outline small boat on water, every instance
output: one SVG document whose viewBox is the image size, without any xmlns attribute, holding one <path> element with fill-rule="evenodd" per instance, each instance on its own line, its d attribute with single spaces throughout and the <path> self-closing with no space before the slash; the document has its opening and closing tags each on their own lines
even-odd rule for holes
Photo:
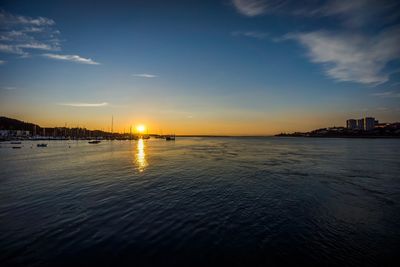
<svg viewBox="0 0 400 267">
<path fill-rule="evenodd" d="M 21 146 L 13 146 L 12 149 L 21 149 Z"/>
<path fill-rule="evenodd" d="M 100 140 L 93 140 L 88 142 L 90 144 L 97 144 L 101 142 Z"/>
<path fill-rule="evenodd" d="M 47 147 L 47 144 L 43 143 L 39 143 L 41 144 L 37 144 L 37 147 Z"/>
<path fill-rule="evenodd" d="M 166 136 L 165 137 L 166 141 L 175 141 L 175 135 L 168 135 Z"/>
<path fill-rule="evenodd" d="M 21 144 L 21 142 L 19 141 L 11 141 L 10 144 Z"/>
</svg>

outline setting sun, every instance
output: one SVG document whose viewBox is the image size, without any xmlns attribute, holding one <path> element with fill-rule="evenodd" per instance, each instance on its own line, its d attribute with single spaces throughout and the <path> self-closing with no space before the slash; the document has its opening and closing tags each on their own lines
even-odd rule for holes
<svg viewBox="0 0 400 267">
<path fill-rule="evenodd" d="M 136 128 L 139 133 L 144 133 L 146 129 L 147 128 L 143 125 L 138 125 Z"/>
</svg>

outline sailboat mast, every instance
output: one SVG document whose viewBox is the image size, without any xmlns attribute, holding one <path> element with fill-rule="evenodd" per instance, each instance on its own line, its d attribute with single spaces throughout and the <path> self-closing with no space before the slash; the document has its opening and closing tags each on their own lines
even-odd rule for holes
<svg viewBox="0 0 400 267">
<path fill-rule="evenodd" d="M 111 127 L 111 132 L 113 135 L 113 116 L 112 114 Z"/>
</svg>

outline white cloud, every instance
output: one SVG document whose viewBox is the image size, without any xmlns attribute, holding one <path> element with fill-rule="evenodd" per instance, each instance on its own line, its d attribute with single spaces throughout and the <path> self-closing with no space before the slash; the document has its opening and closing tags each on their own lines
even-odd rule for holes
<svg viewBox="0 0 400 267">
<path fill-rule="evenodd" d="M 0 44 L 0 52 L 14 54 L 22 55 L 26 55 L 28 53 L 26 53 L 20 48 L 16 46 L 12 45 L 4 44 Z"/>
<path fill-rule="evenodd" d="M 102 102 L 104 103 L 63 103 L 57 104 L 62 106 L 79 107 L 102 107 L 110 105 L 106 102 Z"/>
<path fill-rule="evenodd" d="M 264 39 L 268 37 L 269 35 L 268 33 L 256 31 L 235 31 L 231 33 L 233 35 L 231 36 L 239 37 L 241 36 L 254 38 L 259 39 Z"/>
<path fill-rule="evenodd" d="M 77 63 L 94 65 L 98 65 L 101 64 L 89 58 L 84 58 L 78 55 L 70 55 L 52 54 L 41 54 L 45 57 L 52 59 L 67 61 L 75 62 Z"/>
<path fill-rule="evenodd" d="M 400 98 L 400 93 L 395 92 L 391 91 L 385 91 L 387 92 L 382 92 L 374 93 L 371 95 L 383 98 Z"/>
<path fill-rule="evenodd" d="M 306 7 L 301 7 L 292 12 L 297 15 L 314 16 L 324 17 L 327 16 L 335 16 L 339 18 L 342 23 L 347 27 L 355 28 L 364 26 L 369 23 L 376 24 L 377 21 L 394 21 L 399 17 L 399 13 L 395 11 L 400 7 L 398 1 L 394 0 L 354 0 L 350 1 L 336 0 L 328 0 L 322 5 L 316 2 L 311 2 L 311 5 L 303 5 Z M 320 5 L 315 5 L 317 3 Z"/>
<path fill-rule="evenodd" d="M 14 54 L 24 57 L 30 56 L 30 53 L 35 53 L 35 50 L 56 51 L 61 51 L 61 42 L 59 38 L 60 33 L 61 32 L 54 28 L 55 23 L 52 19 L 41 17 L 34 18 L 25 16 L 15 15 L 2 11 L 0 11 L 0 23 L 2 27 L 0 33 L 0 52 Z M 42 56 L 49 58 L 58 60 L 69 61 L 83 64 L 98 65 L 101 64 L 89 58 L 85 58 L 78 55 L 68 55 L 47 53 Z"/>
<path fill-rule="evenodd" d="M 3 65 L 7 63 L 7 61 L 1 60 L 0 61 L 0 65 Z"/>
<path fill-rule="evenodd" d="M 51 45 L 43 43 L 37 42 L 31 42 L 33 43 L 28 43 L 20 44 L 16 45 L 16 47 L 21 48 L 30 49 L 47 50 L 59 50 L 59 48 L 51 46 Z"/>
<path fill-rule="evenodd" d="M 50 19 L 41 17 L 33 18 L 24 16 L 14 15 L 0 10 L 0 22 L 1 26 L 0 33 L 0 52 L 20 55 L 23 57 L 27 57 L 36 50 L 42 50 L 55 51 L 60 50 L 60 40 L 58 39 L 59 31 L 54 28 L 55 22 Z"/>
<path fill-rule="evenodd" d="M 390 73 L 385 72 L 385 67 L 389 62 L 400 58 L 400 27 L 383 31 L 375 36 L 368 36 L 346 33 L 338 33 L 323 31 L 318 31 L 306 33 L 288 34 L 286 38 L 296 40 L 308 49 L 308 55 L 312 62 L 324 64 L 326 74 L 331 77 L 339 81 L 352 81 L 365 84 L 378 84 L 388 81 Z"/>
<path fill-rule="evenodd" d="M 45 30 L 44 28 L 36 27 L 27 27 L 23 29 L 24 32 L 33 33 L 43 32 Z"/>
<path fill-rule="evenodd" d="M 238 11 L 240 13 L 246 16 L 255 16 L 260 15 L 264 13 L 267 6 L 266 1 L 262 0 L 233 0 L 234 5 Z"/>
<path fill-rule="evenodd" d="M 287 4 L 288 0 L 232 0 L 232 2 L 235 7 L 240 14 L 247 16 L 252 17 L 264 14 L 268 12 L 276 11 L 282 7 Z"/>
<path fill-rule="evenodd" d="M 135 77 L 148 78 L 155 78 L 159 76 L 152 74 L 143 73 L 141 74 L 133 74 L 131 75 Z"/>
<path fill-rule="evenodd" d="M 50 26 L 55 24 L 55 22 L 51 19 L 43 17 L 32 18 L 32 17 L 17 15 L 10 14 L 3 11 L 0 11 L 0 24 L 5 25 L 21 24 L 23 25 L 44 26 Z"/>
</svg>

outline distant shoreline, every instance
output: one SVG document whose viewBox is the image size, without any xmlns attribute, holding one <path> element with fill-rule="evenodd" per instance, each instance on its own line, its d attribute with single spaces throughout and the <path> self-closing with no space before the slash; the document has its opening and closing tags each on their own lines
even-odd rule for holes
<svg viewBox="0 0 400 267">
<path fill-rule="evenodd" d="M 290 138 L 336 138 L 355 139 L 399 139 L 400 137 L 400 136 L 305 136 L 287 135 L 275 135 L 275 137 Z"/>
<path fill-rule="evenodd" d="M 277 134 L 279 135 L 241 135 L 237 136 L 233 135 L 232 136 L 228 135 L 176 135 L 176 137 L 199 137 L 214 138 L 212 137 L 219 138 L 271 138 L 275 137 L 292 138 L 297 138 L 301 137 L 306 138 L 359 138 L 366 138 L 370 139 L 383 138 L 387 138 L 391 139 L 396 138 L 400 138 L 400 136 L 305 136 L 285 135 L 281 135 Z"/>
<path fill-rule="evenodd" d="M 138 136 L 138 133 L 123 133 L 109 132 L 101 130 L 92 130 L 77 127 L 73 128 L 61 127 L 42 127 L 38 125 L 2 116 L 0 116 L 0 141 L 5 141 L 9 139 L 31 140 L 35 139 L 46 140 L 71 140 L 82 139 L 86 140 L 93 139 L 111 139 L 126 140 L 133 139 L 133 136 Z M 271 134 L 267 135 L 228 135 L 224 134 L 220 135 L 216 134 L 183 134 L 173 135 L 179 138 L 189 137 L 198 138 L 259 138 L 282 137 L 307 137 L 330 138 L 368 138 L 372 139 L 381 138 L 400 138 L 400 123 L 387 123 L 385 125 L 368 130 L 351 129 L 343 127 L 336 127 L 322 128 L 307 132 L 282 133 L 273 135 Z M 166 135 L 146 133 L 145 136 L 158 138 Z"/>
</svg>

